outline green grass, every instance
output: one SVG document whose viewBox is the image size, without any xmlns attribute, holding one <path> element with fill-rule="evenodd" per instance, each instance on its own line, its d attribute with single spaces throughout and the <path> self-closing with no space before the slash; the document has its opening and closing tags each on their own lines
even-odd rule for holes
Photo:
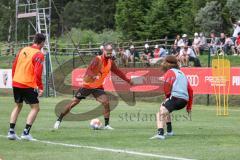
<svg viewBox="0 0 240 160">
<path fill-rule="evenodd" d="M 224 58 L 229 59 L 230 62 L 232 67 L 239 67 L 240 65 L 240 57 L 238 56 L 233 56 L 229 55 L 231 56 L 227 56 Z M 208 55 L 205 55 L 208 53 L 204 53 L 206 54 L 204 55 L 199 56 L 199 57 L 201 64 L 203 67 L 207 67 L 208 65 Z M 218 58 L 216 57 L 210 57 L 210 63 L 213 58 Z"/>
<path fill-rule="evenodd" d="M 58 98 L 41 98 L 41 110 L 33 127 L 31 133 L 36 139 L 72 144 L 95 146 L 116 149 L 126 149 L 134 151 L 150 153 L 171 156 L 206 160 L 207 159 L 213 160 L 236 159 L 240 156 L 240 147 L 239 143 L 240 139 L 239 132 L 240 129 L 239 120 L 240 109 L 236 107 L 230 109 L 230 116 L 226 117 L 217 117 L 215 114 L 215 107 L 211 106 L 207 107 L 198 105 L 194 106 L 191 121 L 186 115 L 185 109 L 174 113 L 173 124 L 174 131 L 176 135 L 163 141 L 147 139 L 157 132 L 156 131 L 154 119 L 150 119 L 150 115 L 154 114 L 158 109 L 160 103 L 155 103 L 139 102 L 133 107 L 127 106 L 124 102 L 120 101 L 119 106 L 112 112 L 111 125 L 116 129 L 112 131 L 104 131 L 106 130 L 95 131 L 89 128 L 89 121 L 75 122 L 64 121 L 59 131 L 52 132 L 52 127 L 56 119 L 54 111 L 54 106 L 65 97 Z M 49 159 L 53 160 L 66 159 L 76 160 L 83 159 L 101 159 L 105 160 L 116 159 L 160 159 L 158 158 L 139 156 L 122 153 L 115 153 L 83 148 L 71 148 L 36 142 L 10 141 L 0 136 L 0 156 L 5 160 L 38 160 Z M 7 135 L 9 116 L 14 105 L 12 97 L 0 97 L 1 104 L 0 121 L 0 135 Z M 72 111 L 76 113 L 84 112 L 94 108 L 98 102 L 89 99 L 83 101 Z M 17 123 L 16 132 L 20 134 L 24 126 L 29 107 L 25 105 Z M 137 117 L 140 112 L 140 118 Z M 104 118 L 100 117 L 101 121 Z"/>
<path fill-rule="evenodd" d="M 12 68 L 12 62 L 14 58 L 14 56 L 9 56 L 11 55 L 7 56 L 0 56 L 0 69 L 8 69 Z"/>
</svg>

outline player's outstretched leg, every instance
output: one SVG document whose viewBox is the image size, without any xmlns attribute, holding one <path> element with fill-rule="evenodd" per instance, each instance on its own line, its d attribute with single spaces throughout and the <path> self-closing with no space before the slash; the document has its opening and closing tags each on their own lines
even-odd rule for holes
<svg viewBox="0 0 240 160">
<path fill-rule="evenodd" d="M 10 121 L 10 126 L 7 137 L 9 140 L 18 140 L 20 139 L 15 132 L 15 127 L 18 116 L 22 108 L 23 104 L 24 103 L 16 103 L 16 105 L 13 110 L 11 114 Z"/>
<path fill-rule="evenodd" d="M 24 130 L 23 131 L 22 136 L 21 134 L 21 139 L 26 140 L 32 141 L 35 140 L 37 139 L 35 139 L 31 136 L 30 132 L 32 125 L 36 118 L 39 111 L 40 111 L 39 105 L 38 103 L 36 104 L 30 104 L 31 108 L 31 110 L 28 115 L 26 123 L 26 126 Z"/>
<path fill-rule="evenodd" d="M 111 130 L 115 129 L 113 128 L 109 125 L 110 115 L 110 105 L 108 96 L 105 94 L 103 94 L 99 96 L 95 99 L 98 101 L 104 106 L 104 111 L 103 115 L 104 115 L 105 124 L 104 129 Z"/>
<path fill-rule="evenodd" d="M 58 130 L 57 129 L 59 128 L 63 118 L 64 118 L 64 116 L 68 114 L 71 110 L 71 109 L 77 105 L 77 103 L 78 105 L 80 101 L 81 100 L 75 97 L 74 98 L 69 104 L 67 104 L 64 108 L 64 110 L 60 115 L 54 125 L 54 129 Z"/>
</svg>

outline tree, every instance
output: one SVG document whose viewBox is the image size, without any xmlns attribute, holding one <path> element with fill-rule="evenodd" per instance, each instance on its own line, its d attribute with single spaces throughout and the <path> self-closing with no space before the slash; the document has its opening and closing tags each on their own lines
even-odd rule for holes
<svg viewBox="0 0 240 160">
<path fill-rule="evenodd" d="M 141 34 L 143 31 L 142 25 L 144 24 L 144 17 L 147 13 L 148 8 L 151 4 L 151 0 L 147 1 L 143 0 L 119 0 L 117 4 L 116 14 L 115 15 L 116 25 L 116 29 L 122 33 L 124 37 L 122 38 L 126 39 L 130 39 L 134 40 L 143 38 L 142 37 Z"/>
<path fill-rule="evenodd" d="M 228 9 L 230 16 L 229 18 L 233 18 L 235 20 L 240 20 L 240 4 L 239 0 L 227 0 L 226 6 L 224 6 Z"/>
<path fill-rule="evenodd" d="M 71 28 L 74 27 L 78 27 L 82 29 L 90 29 L 94 31 L 100 32 L 107 28 L 108 29 L 114 29 L 114 24 L 115 26 L 114 20 L 115 8 L 116 0 L 109 1 L 107 0 L 76 0 L 72 2 L 70 2 L 64 7 L 63 18 L 64 16 L 65 25 Z"/>
<path fill-rule="evenodd" d="M 207 3 L 205 7 L 200 9 L 196 16 L 195 21 L 197 25 L 198 25 L 201 30 L 207 33 L 209 33 L 213 30 L 219 32 L 223 30 L 223 19 L 221 14 L 222 8 L 221 4 L 216 1 L 207 2 Z"/>
<path fill-rule="evenodd" d="M 0 3 L 0 9 L 1 7 L 0 13 L 1 17 L 0 18 L 0 40 L 3 41 L 7 41 L 9 42 L 13 40 L 12 38 L 13 34 L 14 20 L 15 16 L 15 10 L 13 9 L 15 4 L 15 1 L 13 0 L 5 1 L 1 0 Z"/>
<path fill-rule="evenodd" d="M 81 16 L 82 15 L 81 4 L 78 0 L 75 0 L 75 1 L 67 3 L 65 7 L 64 6 L 63 17 L 64 21 L 64 25 L 69 28 L 79 27 L 80 26 Z"/>
<path fill-rule="evenodd" d="M 173 37 L 178 33 L 191 33 L 194 29 L 194 16 L 192 8 L 192 1 L 190 0 L 163 0 L 161 1 L 157 0 L 153 0 L 152 4 L 145 19 L 146 24 L 145 22 L 144 28 L 145 32 L 144 35 L 148 38 L 155 39 L 153 38 L 158 38 L 166 36 Z"/>
</svg>

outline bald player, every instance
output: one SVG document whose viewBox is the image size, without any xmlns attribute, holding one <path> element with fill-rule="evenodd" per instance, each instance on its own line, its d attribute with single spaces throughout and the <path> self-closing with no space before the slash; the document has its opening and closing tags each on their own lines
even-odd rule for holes
<svg viewBox="0 0 240 160">
<path fill-rule="evenodd" d="M 71 102 L 64 107 L 64 110 L 60 115 L 54 125 L 54 129 L 58 129 L 64 117 L 65 116 L 70 112 L 72 108 L 79 104 L 82 99 L 84 99 L 91 94 L 95 97 L 97 101 L 101 103 L 104 107 L 104 111 L 103 115 L 104 115 L 105 124 L 104 129 L 107 129 L 112 130 L 113 128 L 109 125 L 110 113 L 110 107 L 108 95 L 105 92 L 103 86 L 104 81 L 107 76 L 110 72 L 111 71 L 124 80 L 130 84 L 132 84 L 131 80 L 125 76 L 123 72 L 119 70 L 115 63 L 112 59 L 112 56 L 113 48 L 111 44 L 105 44 L 103 50 L 103 54 L 95 57 L 92 61 L 88 67 L 83 79 L 83 86 L 79 89 L 75 95 L 75 96 Z"/>
</svg>

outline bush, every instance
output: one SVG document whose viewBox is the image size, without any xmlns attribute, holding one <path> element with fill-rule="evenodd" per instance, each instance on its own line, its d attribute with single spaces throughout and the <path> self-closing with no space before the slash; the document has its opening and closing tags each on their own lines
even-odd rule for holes
<svg viewBox="0 0 240 160">
<path fill-rule="evenodd" d="M 70 32 L 65 34 L 59 38 L 58 42 L 60 43 L 58 44 L 72 44 L 71 37 L 75 44 L 87 44 L 91 43 L 92 44 L 108 42 L 115 42 L 120 40 L 121 34 L 117 32 L 110 30 L 105 30 L 101 33 L 97 33 L 91 30 L 83 30 L 76 28 L 72 28 Z"/>
</svg>

